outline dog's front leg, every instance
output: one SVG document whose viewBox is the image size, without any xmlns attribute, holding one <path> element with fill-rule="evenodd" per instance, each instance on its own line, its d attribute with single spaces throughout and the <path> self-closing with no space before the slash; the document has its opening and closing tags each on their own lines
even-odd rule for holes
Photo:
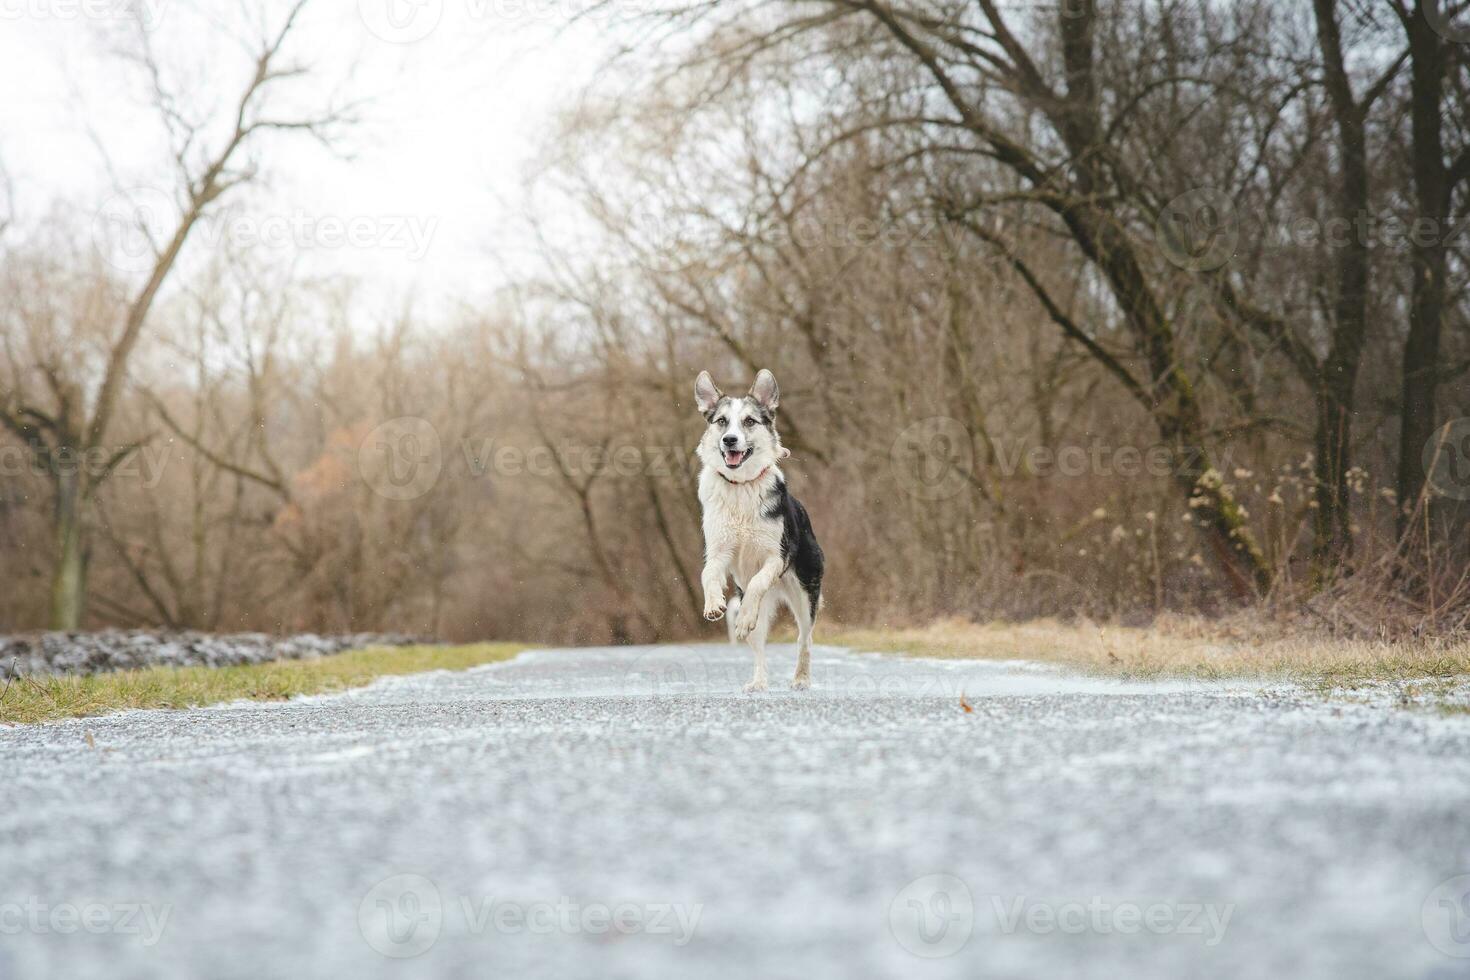
<svg viewBox="0 0 1470 980">
<path fill-rule="evenodd" d="M 704 619 L 711 621 L 718 621 L 723 617 L 726 605 L 725 598 L 725 588 L 729 565 L 732 555 L 728 548 L 708 551 L 701 578 L 704 597 Z"/>
<path fill-rule="evenodd" d="M 755 628 L 759 618 L 761 604 L 766 594 L 782 572 L 783 562 L 779 556 L 774 556 L 766 561 L 746 585 L 740 606 L 740 610 L 735 622 L 734 636 L 737 642 L 746 640 Z"/>
</svg>

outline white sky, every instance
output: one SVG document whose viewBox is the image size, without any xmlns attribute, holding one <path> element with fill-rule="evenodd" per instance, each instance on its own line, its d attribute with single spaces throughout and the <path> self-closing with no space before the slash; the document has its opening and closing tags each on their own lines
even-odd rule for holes
<svg viewBox="0 0 1470 980">
<path fill-rule="evenodd" d="M 386 304 L 411 293 L 422 305 L 482 296 L 501 281 L 490 248 L 514 246 L 504 232 L 518 205 L 522 179 L 548 130 L 554 110 L 575 96 L 607 51 L 608 19 L 561 31 L 576 0 L 312 0 L 288 50 L 317 69 L 307 99 L 333 88 L 373 100 L 346 146 L 353 159 L 339 159 L 306 138 L 272 135 L 262 158 L 272 185 L 247 205 L 255 220 L 274 215 L 276 226 L 246 225 L 236 236 L 275 234 L 292 250 L 303 235 L 281 224 L 282 218 L 311 227 L 323 216 L 354 223 L 372 244 L 313 246 L 299 259 L 310 272 L 345 272 L 364 278 Z M 97 144 L 112 158 L 122 187 L 167 186 L 167 146 L 145 101 L 140 74 L 109 53 L 109 37 L 126 28 L 115 4 L 142 1 L 156 11 L 160 60 L 178 67 L 191 96 L 232 101 L 245 68 L 242 52 L 224 46 L 219 22 L 237 23 L 262 7 L 243 0 L 50 0 L 0 0 L 0 156 L 14 183 L 19 226 L 31 229 L 61 199 L 84 220 L 104 204 L 114 188 Z M 390 43 L 378 35 L 417 38 L 409 43 Z"/>
</svg>

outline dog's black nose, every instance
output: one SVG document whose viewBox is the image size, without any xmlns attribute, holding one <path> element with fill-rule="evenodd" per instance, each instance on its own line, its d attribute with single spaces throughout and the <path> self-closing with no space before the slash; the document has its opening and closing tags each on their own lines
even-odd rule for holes
<svg viewBox="0 0 1470 980">
<path fill-rule="evenodd" d="M 724 445 L 731 448 L 735 447 L 738 441 L 738 437 L 734 435 L 727 435 L 723 437 Z"/>
</svg>

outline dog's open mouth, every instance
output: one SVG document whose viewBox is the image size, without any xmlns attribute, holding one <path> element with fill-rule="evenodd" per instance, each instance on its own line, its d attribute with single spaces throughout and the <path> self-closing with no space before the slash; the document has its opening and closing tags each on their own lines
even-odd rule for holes
<svg viewBox="0 0 1470 980">
<path fill-rule="evenodd" d="M 727 468 L 733 469 L 737 468 L 745 462 L 753 452 L 753 448 L 748 448 L 743 451 L 727 451 L 723 453 L 724 462 Z"/>
</svg>

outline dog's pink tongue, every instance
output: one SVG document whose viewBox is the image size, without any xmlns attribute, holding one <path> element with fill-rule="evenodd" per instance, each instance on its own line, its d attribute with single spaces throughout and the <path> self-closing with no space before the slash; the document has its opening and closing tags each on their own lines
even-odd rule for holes
<svg viewBox="0 0 1470 980">
<path fill-rule="evenodd" d="M 724 458 L 727 465 L 733 467 L 739 464 L 742 460 L 744 453 L 737 451 L 724 453 Z"/>
</svg>

